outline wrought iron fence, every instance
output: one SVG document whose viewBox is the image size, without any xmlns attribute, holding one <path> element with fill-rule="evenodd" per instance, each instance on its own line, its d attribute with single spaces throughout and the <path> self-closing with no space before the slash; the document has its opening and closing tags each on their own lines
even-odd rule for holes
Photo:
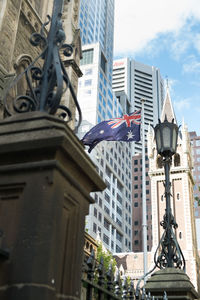
<svg viewBox="0 0 200 300">
<path fill-rule="evenodd" d="M 115 271 L 110 264 L 107 271 L 104 265 L 103 256 L 100 261 L 101 262 L 97 262 L 95 258 L 94 252 L 93 250 L 89 257 L 85 257 L 83 265 L 82 282 L 81 300 L 128 300 L 158 300 L 149 293 L 146 293 L 145 289 L 136 292 L 133 281 L 125 276 L 121 278 L 119 270 Z M 166 292 L 163 292 L 163 300 L 168 300 Z"/>
</svg>

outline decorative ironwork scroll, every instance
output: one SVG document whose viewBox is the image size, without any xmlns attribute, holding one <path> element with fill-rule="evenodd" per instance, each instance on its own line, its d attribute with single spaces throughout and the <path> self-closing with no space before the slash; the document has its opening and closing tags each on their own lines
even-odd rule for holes
<svg viewBox="0 0 200 300">
<path fill-rule="evenodd" d="M 42 25 L 40 33 L 33 33 L 30 38 L 31 45 L 35 47 L 39 47 L 43 50 L 38 57 L 18 76 L 15 79 L 9 87 L 4 98 L 4 116 L 6 117 L 17 113 L 21 113 L 33 111 L 37 111 L 46 112 L 53 115 L 55 114 L 68 121 L 72 120 L 72 114 L 68 107 L 61 104 L 61 99 L 64 92 L 69 88 L 71 94 L 78 112 L 79 118 L 76 131 L 80 124 L 82 117 L 80 108 L 75 93 L 64 66 L 61 60 L 60 53 L 62 51 L 64 56 L 68 57 L 72 55 L 73 49 L 71 45 L 64 43 L 65 39 L 65 34 L 62 25 L 62 10 L 63 0 L 54 0 L 54 3 L 52 17 L 47 16 L 48 20 Z M 18 95 L 13 101 L 9 96 L 10 90 L 21 80 L 23 76 L 25 76 L 27 88 L 24 95 Z M 50 23 L 50 29 L 48 35 L 45 34 L 45 27 Z M 40 67 L 42 61 L 42 67 Z"/>
<path fill-rule="evenodd" d="M 163 227 L 164 231 L 154 256 L 154 261 L 157 268 L 163 269 L 168 267 L 172 267 L 182 269 L 185 271 L 185 260 L 182 252 L 175 235 L 175 231 L 178 227 L 174 217 L 171 211 L 170 198 L 171 194 L 170 192 L 171 184 L 169 180 L 169 173 L 171 161 L 171 157 L 167 157 L 163 160 L 165 172 L 165 179 L 166 179 L 164 184 L 165 190 L 166 205 L 165 214 L 163 217 L 163 221 L 160 222 L 160 225 Z"/>
</svg>

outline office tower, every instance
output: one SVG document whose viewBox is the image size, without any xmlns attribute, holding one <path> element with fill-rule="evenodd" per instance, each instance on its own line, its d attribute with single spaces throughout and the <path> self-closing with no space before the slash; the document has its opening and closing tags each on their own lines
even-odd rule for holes
<svg viewBox="0 0 200 300">
<path fill-rule="evenodd" d="M 143 220 L 142 211 L 143 213 L 142 204 L 142 153 L 136 153 L 132 159 L 132 199 L 133 203 L 132 218 L 133 229 L 132 236 L 132 246 L 133 252 L 143 252 Z M 147 215 L 146 213 L 147 223 L 147 251 L 150 251 L 152 246 L 152 223 L 151 200 L 151 191 L 150 178 L 148 174 L 149 168 L 149 164 L 147 152 L 147 148 L 145 148 L 145 163 L 146 185 L 146 207 Z"/>
<path fill-rule="evenodd" d="M 79 21 L 81 32 L 81 37 L 83 45 L 82 50 L 81 70 L 83 73 L 83 77 L 79 79 L 78 98 L 81 108 L 83 116 L 83 121 L 78 134 L 80 138 L 93 126 L 102 121 L 111 118 L 121 116 L 123 112 L 127 112 L 128 105 L 128 99 L 124 99 L 122 105 L 118 100 L 112 90 L 112 74 L 114 9 L 114 0 L 85 1 L 80 1 L 80 16 Z M 95 193 L 93 196 L 96 204 L 90 206 L 90 213 L 86 220 L 86 231 L 95 239 L 99 233 L 104 246 L 112 252 L 132 251 L 131 215 L 132 211 L 131 192 L 131 144 L 122 142 L 108 142 L 104 141 L 97 145 L 91 152 L 90 156 L 97 167 L 97 170 L 107 185 L 106 190 L 102 193 Z"/>
<path fill-rule="evenodd" d="M 101 61 L 101 67 L 107 69 L 107 80 L 111 85 L 112 79 L 112 75 L 113 53 L 113 45 L 114 23 L 114 0 L 80 0 L 80 12 L 79 23 L 81 31 L 81 36 L 82 44 L 85 45 L 99 43 L 102 51 L 101 56 L 102 54 Z"/>
<path fill-rule="evenodd" d="M 157 124 L 161 111 L 163 103 L 164 96 L 163 95 L 163 81 L 161 77 L 159 69 L 153 66 L 149 66 L 138 62 L 132 59 L 125 58 L 123 59 L 115 60 L 113 64 L 113 77 L 112 86 L 117 95 L 122 92 L 126 92 L 125 93 L 132 103 L 132 109 L 137 110 L 141 108 L 141 98 L 145 99 L 144 108 L 145 130 L 146 134 L 148 130 L 148 124 L 153 125 Z M 133 144 L 133 149 L 134 153 L 141 152 L 142 147 L 140 142 Z"/>
<path fill-rule="evenodd" d="M 198 249 L 200 249 L 200 235 L 199 231 L 200 221 L 200 136 L 197 136 L 196 132 L 194 131 L 189 133 L 192 148 L 193 168 L 194 189 L 194 214 L 196 221 L 197 235 Z"/>
</svg>

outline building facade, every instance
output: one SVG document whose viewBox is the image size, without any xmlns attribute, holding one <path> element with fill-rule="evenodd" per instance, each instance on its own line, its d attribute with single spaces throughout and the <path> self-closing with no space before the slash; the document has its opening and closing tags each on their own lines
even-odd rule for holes
<svg viewBox="0 0 200 300">
<path fill-rule="evenodd" d="M 198 228 L 199 230 L 200 218 L 200 136 L 198 136 L 196 132 L 189 132 L 190 139 L 192 148 L 193 168 L 194 187 L 194 213 L 196 222 L 197 234 L 198 249 L 200 249 L 200 234 Z"/>
<path fill-rule="evenodd" d="M 115 91 L 116 95 L 121 92 L 125 92 L 125 93 L 132 104 L 132 109 L 135 110 L 141 109 L 141 99 L 145 99 L 144 108 L 145 136 L 148 130 L 148 125 L 156 125 L 160 116 L 164 98 L 163 93 L 163 81 L 161 77 L 159 69 L 153 66 L 146 65 L 129 58 L 122 59 L 113 61 L 113 79 L 112 83 L 113 91 Z M 133 154 L 141 152 L 142 147 L 140 142 L 138 142 L 133 145 Z"/>
<path fill-rule="evenodd" d="M 132 223 L 133 227 L 132 238 L 132 246 L 133 252 L 143 252 L 143 218 L 142 211 L 143 213 L 142 204 L 142 154 L 138 153 L 133 156 L 132 161 L 132 201 L 133 205 L 132 216 Z M 149 161 L 147 153 L 147 149 L 146 147 L 145 160 L 145 164 L 146 186 L 146 209 L 147 215 L 146 213 L 147 223 L 147 251 L 151 251 L 152 245 L 152 224 L 151 201 L 151 188 L 150 179 L 148 174 L 149 168 Z"/>
<path fill-rule="evenodd" d="M 9 0 L 0 1 L 0 54 L 0 101 L 2 102 L 6 89 L 15 76 L 23 72 L 28 65 L 41 53 L 41 48 L 32 46 L 29 40 L 33 32 L 39 32 L 43 23 L 47 21 L 47 14 L 52 15 L 53 0 L 50 1 L 46 0 L 42 1 L 36 0 L 21 0 L 16 2 L 15 4 Z M 80 37 L 78 27 L 79 0 L 72 0 L 71 2 L 64 1 L 63 8 L 63 26 L 66 36 L 66 42 L 73 45 L 74 50 L 72 55 L 66 59 L 66 56 L 64 59 L 64 63 L 75 92 L 77 92 L 78 81 L 78 77 L 81 76 L 79 65 L 81 54 L 81 50 Z M 10 94 L 14 97 L 17 95 L 26 94 L 28 91 L 28 87 L 23 77 Z M 75 106 L 71 96 L 66 93 L 63 97 L 62 102 L 70 108 L 73 116 L 75 115 Z M 70 127 L 74 128 L 74 122 L 72 122 Z M 37 63 L 40 65 L 41 61 Z"/>
<path fill-rule="evenodd" d="M 78 97 L 83 116 L 83 121 L 78 134 L 80 138 L 93 126 L 104 120 L 120 116 L 126 111 L 126 100 L 122 105 L 113 92 L 111 84 L 112 80 L 113 48 L 114 0 L 103 1 L 80 1 L 80 2 L 80 12 L 79 21 L 81 33 L 82 46 L 82 58 L 80 67 L 84 77 L 79 79 Z M 131 191 L 131 146 L 129 143 L 115 142 L 102 142 L 92 150 L 90 156 L 96 166 L 99 173 L 107 185 L 107 189 L 102 193 L 95 193 L 93 196 L 95 200 L 95 204 L 90 206 L 90 213 L 86 219 L 86 230 L 95 240 L 98 232 L 105 247 L 112 252 L 132 251 L 132 220 L 131 216 L 132 212 Z"/>
</svg>

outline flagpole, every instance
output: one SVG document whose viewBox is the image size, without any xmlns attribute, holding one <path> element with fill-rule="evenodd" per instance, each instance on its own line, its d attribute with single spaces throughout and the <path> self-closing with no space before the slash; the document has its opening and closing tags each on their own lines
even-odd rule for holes
<svg viewBox="0 0 200 300">
<path fill-rule="evenodd" d="M 144 276 L 147 272 L 147 221 L 146 212 L 147 214 L 146 205 L 146 177 L 145 158 L 145 138 L 144 111 L 144 104 L 145 100 L 143 99 L 141 99 L 142 109 L 142 133 L 142 140 L 141 138 L 142 146 L 142 209 L 142 219 L 143 243 L 143 260 L 144 272 Z M 144 277 L 144 283 L 146 283 L 146 277 Z"/>
</svg>

